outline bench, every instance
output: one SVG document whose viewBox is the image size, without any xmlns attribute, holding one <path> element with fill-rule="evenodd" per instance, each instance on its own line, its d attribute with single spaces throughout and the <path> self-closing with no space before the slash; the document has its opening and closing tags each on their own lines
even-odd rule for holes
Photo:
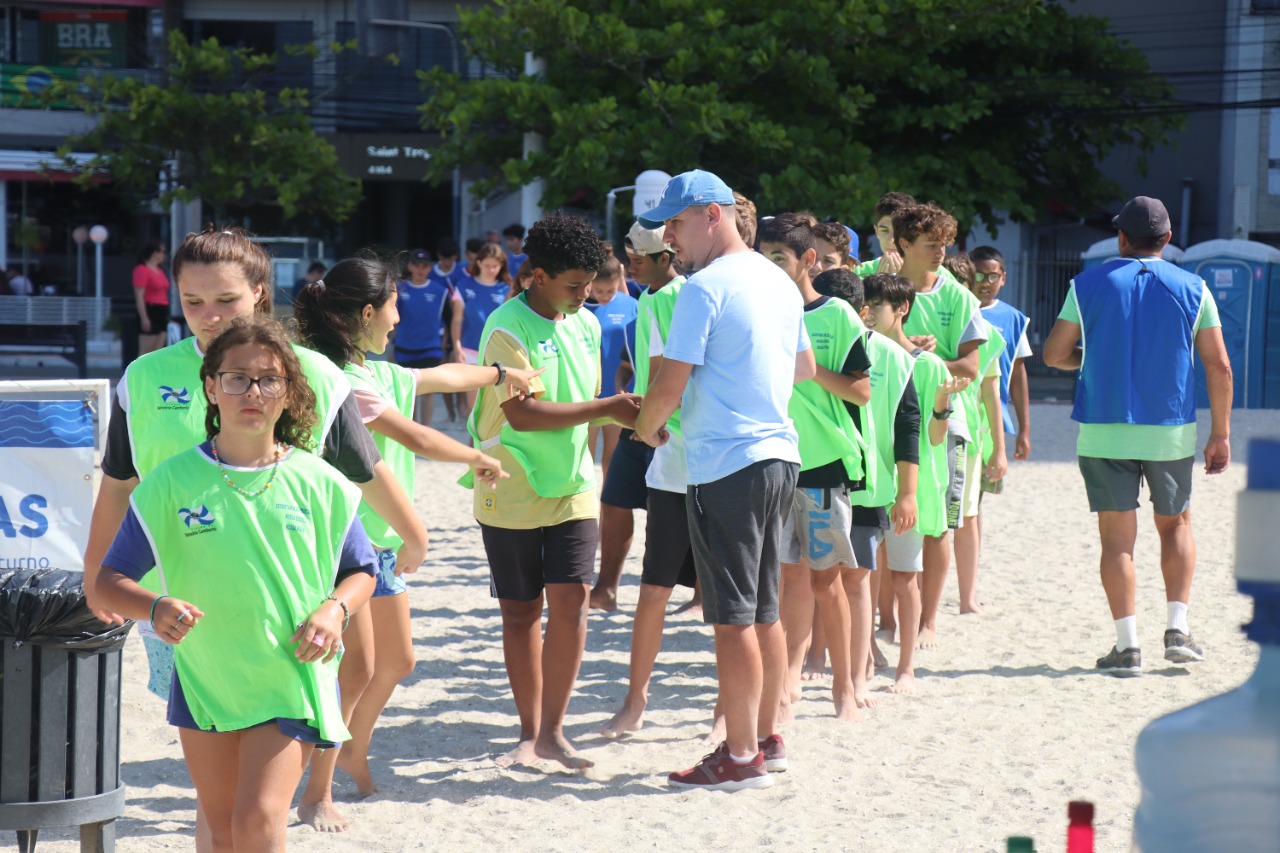
<svg viewBox="0 0 1280 853">
<path fill-rule="evenodd" d="M 87 341 L 87 321 L 81 320 L 75 323 L 59 324 L 0 324 L 0 348 L 18 347 L 26 349 L 53 350 L 76 366 L 79 378 L 88 378 Z"/>
</svg>

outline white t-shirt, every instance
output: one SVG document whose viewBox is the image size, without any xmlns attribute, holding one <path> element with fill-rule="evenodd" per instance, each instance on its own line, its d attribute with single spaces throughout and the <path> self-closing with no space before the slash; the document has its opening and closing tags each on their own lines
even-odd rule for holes
<svg viewBox="0 0 1280 853">
<path fill-rule="evenodd" d="M 716 481 L 758 462 L 775 459 L 799 463 L 798 438 L 787 410 L 793 387 L 796 355 L 811 347 L 803 322 L 803 301 L 793 282 L 778 267 L 756 252 L 739 252 L 720 257 L 688 279 L 677 299 L 663 358 L 694 365 L 683 397 L 681 422 L 685 440 L 689 485 L 700 485 Z"/>
</svg>

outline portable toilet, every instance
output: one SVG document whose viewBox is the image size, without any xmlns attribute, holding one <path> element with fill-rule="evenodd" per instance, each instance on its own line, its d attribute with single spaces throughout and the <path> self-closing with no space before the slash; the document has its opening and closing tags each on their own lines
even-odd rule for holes
<svg viewBox="0 0 1280 853">
<path fill-rule="evenodd" d="M 1193 245 L 1183 255 L 1179 265 L 1203 278 L 1213 294 L 1221 319 L 1223 337 L 1232 366 L 1234 381 L 1234 408 L 1280 408 L 1280 249 L 1257 242 L 1235 239 L 1216 239 Z M 1208 406 L 1203 366 L 1197 362 L 1197 405 Z"/>
<path fill-rule="evenodd" d="M 1089 269 L 1119 257 L 1118 237 L 1114 236 L 1094 243 L 1081 254 L 1082 269 Z M 1184 251 L 1169 243 L 1165 248 L 1162 254 L 1162 259 L 1179 265 Z"/>
</svg>

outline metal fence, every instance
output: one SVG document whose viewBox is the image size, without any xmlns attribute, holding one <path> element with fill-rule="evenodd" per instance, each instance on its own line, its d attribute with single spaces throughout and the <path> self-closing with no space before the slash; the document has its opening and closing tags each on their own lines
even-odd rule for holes
<svg viewBox="0 0 1280 853">
<path fill-rule="evenodd" d="M 1027 335 L 1034 354 L 1027 362 L 1027 372 L 1038 375 L 1062 375 L 1060 371 L 1047 367 L 1042 359 L 1042 347 L 1058 316 L 1069 288 L 1071 279 L 1081 271 L 1082 266 L 1079 251 L 1060 252 L 1024 252 L 1022 256 L 1023 283 L 1020 306 L 1030 319 Z"/>
<path fill-rule="evenodd" d="M 3 325 L 73 324 L 85 319 L 88 324 L 88 336 L 90 340 L 111 339 L 115 335 L 102 329 L 103 325 L 111 313 L 111 300 L 107 298 L 60 296 L 26 296 L 0 295 L 0 344 L 5 340 Z"/>
</svg>

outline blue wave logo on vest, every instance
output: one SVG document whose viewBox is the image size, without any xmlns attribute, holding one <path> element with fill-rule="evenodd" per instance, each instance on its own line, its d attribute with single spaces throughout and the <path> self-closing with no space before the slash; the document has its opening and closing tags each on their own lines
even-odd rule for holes
<svg viewBox="0 0 1280 853">
<path fill-rule="evenodd" d="M 553 339 L 546 339 L 548 340 L 539 341 L 537 345 L 539 350 L 544 357 L 555 358 L 559 356 L 559 347 Z"/>
<path fill-rule="evenodd" d="M 179 508 L 179 515 L 188 528 L 198 524 L 204 526 L 213 524 L 215 520 L 207 507 L 202 505 L 196 510 L 185 508 Z"/>
<path fill-rule="evenodd" d="M 163 385 L 159 387 L 162 403 L 173 403 L 179 406 L 186 406 L 190 404 L 190 393 L 186 387 L 176 388 Z"/>
</svg>

